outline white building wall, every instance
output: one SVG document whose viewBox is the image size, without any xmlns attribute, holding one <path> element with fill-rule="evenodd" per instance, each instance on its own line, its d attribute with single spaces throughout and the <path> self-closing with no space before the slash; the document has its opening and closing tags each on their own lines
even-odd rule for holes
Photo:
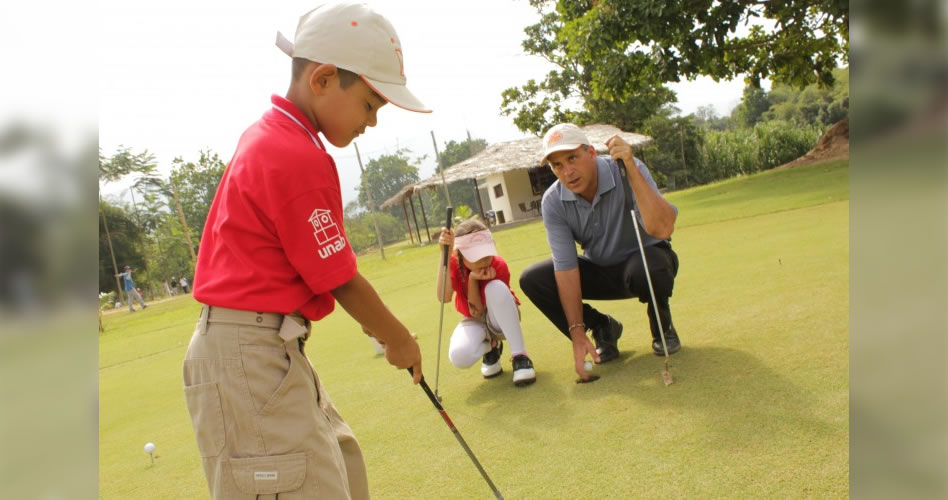
<svg viewBox="0 0 948 500">
<path fill-rule="evenodd" d="M 487 209 L 503 212 L 505 223 L 535 217 L 539 214 L 534 210 L 529 210 L 531 201 L 540 199 L 542 195 L 533 195 L 527 169 L 517 169 L 498 174 L 494 174 L 487 177 L 483 184 L 486 189 L 489 199 L 489 208 L 485 207 Z M 498 184 L 502 186 L 503 196 L 497 197 L 495 188 Z M 522 211 L 518 205 L 522 202 L 528 208 L 527 212 Z"/>
<path fill-rule="evenodd" d="M 506 195 L 510 210 L 509 216 L 508 220 L 519 220 L 531 218 L 538 216 L 537 211 L 530 209 L 531 201 L 540 199 L 542 195 L 533 195 L 528 173 L 528 169 L 518 169 L 505 172 L 503 175 L 506 187 Z M 525 212 L 520 209 L 520 202 L 529 210 Z"/>
<path fill-rule="evenodd" d="M 496 212 L 503 211 L 505 222 L 512 220 L 511 215 L 511 208 L 509 202 L 509 198 L 503 174 L 494 174 L 487 177 L 486 184 L 487 189 L 490 200 L 490 209 Z M 502 186 L 502 196 L 498 197 L 496 194 L 496 187 L 498 184 Z"/>
</svg>

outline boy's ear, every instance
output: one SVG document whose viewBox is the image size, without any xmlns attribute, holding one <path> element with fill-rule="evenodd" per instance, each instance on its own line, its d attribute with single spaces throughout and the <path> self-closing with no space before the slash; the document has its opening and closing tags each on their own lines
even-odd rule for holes
<svg viewBox="0 0 948 500">
<path fill-rule="evenodd" d="M 339 75 L 337 67 L 332 64 L 318 64 L 309 76 L 309 85 L 313 93 L 317 95 L 322 95 L 328 90 L 335 79 L 338 79 Z"/>
</svg>

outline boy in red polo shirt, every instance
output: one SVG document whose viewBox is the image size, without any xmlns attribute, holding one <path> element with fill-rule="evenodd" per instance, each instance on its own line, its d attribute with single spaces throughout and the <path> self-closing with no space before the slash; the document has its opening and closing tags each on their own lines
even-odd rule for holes
<svg viewBox="0 0 948 500">
<path fill-rule="evenodd" d="M 363 4 L 343 3 L 319 7 L 301 17 L 293 44 L 278 34 L 277 45 L 293 58 L 292 80 L 286 97 L 272 96 L 272 108 L 244 132 L 220 183 L 205 226 L 194 279 L 194 296 L 204 306 L 184 362 L 185 394 L 212 498 L 224 498 L 291 493 L 294 498 L 368 498 L 366 471 L 358 443 L 328 397 L 303 350 L 312 323 L 331 313 L 336 301 L 385 347 L 386 359 L 398 369 L 413 368 L 415 384 L 421 376 L 421 350 L 405 326 L 394 317 L 356 267 L 356 259 L 344 232 L 342 200 L 337 170 L 319 135 L 341 149 L 375 123 L 378 109 L 388 102 L 412 111 L 430 112 L 405 86 L 401 43 L 389 21 Z"/>
</svg>

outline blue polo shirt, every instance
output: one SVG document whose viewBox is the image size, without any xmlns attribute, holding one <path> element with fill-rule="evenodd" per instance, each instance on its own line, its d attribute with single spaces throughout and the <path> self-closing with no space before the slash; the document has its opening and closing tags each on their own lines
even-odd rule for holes
<svg viewBox="0 0 948 500">
<path fill-rule="evenodd" d="M 134 282 L 131 276 L 131 271 L 125 271 L 119 275 L 123 278 L 125 290 L 130 291 L 135 288 Z"/>
<path fill-rule="evenodd" d="M 548 188 L 542 197 L 542 214 L 548 242 L 553 254 L 554 271 L 569 270 L 578 267 L 576 243 L 580 244 L 586 257 L 596 265 L 609 266 L 623 262 L 639 251 L 632 216 L 626 209 L 625 191 L 621 185 L 623 181 L 616 162 L 610 157 L 597 157 L 598 180 L 596 193 L 591 203 L 574 193 L 557 181 Z M 655 245 L 661 241 L 646 233 L 633 195 L 633 207 L 636 211 L 636 217 L 643 240 L 643 246 Z M 644 162 L 636 158 L 635 163 L 646 182 L 661 196 L 657 186 Z M 678 214 L 678 208 L 672 205 L 673 210 Z"/>
</svg>

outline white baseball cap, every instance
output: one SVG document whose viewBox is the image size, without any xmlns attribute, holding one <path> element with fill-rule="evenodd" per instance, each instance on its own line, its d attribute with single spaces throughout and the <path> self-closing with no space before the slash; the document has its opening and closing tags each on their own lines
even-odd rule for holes
<svg viewBox="0 0 948 500">
<path fill-rule="evenodd" d="M 544 149 L 541 164 L 545 164 L 549 155 L 559 151 L 572 150 L 584 145 L 592 145 L 583 131 L 579 129 L 576 125 L 569 123 L 554 125 L 546 132 L 542 140 Z"/>
<path fill-rule="evenodd" d="M 338 2 L 319 6 L 300 17 L 294 43 L 278 32 L 276 44 L 287 55 L 325 64 L 332 64 L 340 68 L 359 74 L 368 86 L 386 100 L 397 106 L 411 111 L 427 113 L 431 111 L 407 88 L 402 51 L 398 35 L 389 21 L 366 4 L 354 2 Z"/>
</svg>

